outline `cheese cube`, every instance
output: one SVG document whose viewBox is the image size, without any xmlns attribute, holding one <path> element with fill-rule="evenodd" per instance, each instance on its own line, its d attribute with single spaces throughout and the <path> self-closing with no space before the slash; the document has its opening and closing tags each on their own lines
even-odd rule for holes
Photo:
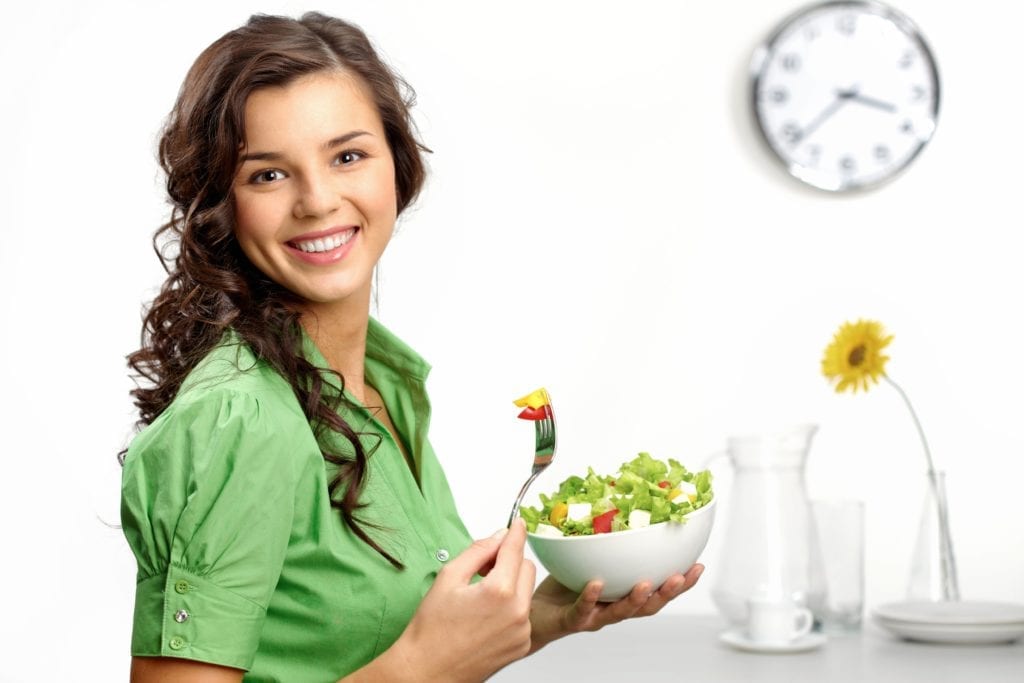
<svg viewBox="0 0 1024 683">
<path fill-rule="evenodd" d="M 538 523 L 534 534 L 542 536 L 563 537 L 562 531 L 551 525 L 542 523 Z"/>
<path fill-rule="evenodd" d="M 636 529 L 650 526 L 650 512 L 638 509 L 635 509 L 630 512 L 628 520 L 628 525 L 630 529 Z"/>
<path fill-rule="evenodd" d="M 576 521 L 584 519 L 591 516 L 592 507 L 591 503 L 570 503 L 568 506 L 568 511 L 567 515 L 569 519 Z"/>
<path fill-rule="evenodd" d="M 692 502 L 696 500 L 697 496 L 697 489 L 695 485 L 690 482 L 680 481 L 677 488 L 682 492 L 670 501 L 677 504 L 687 501 L 688 500 Z"/>
</svg>

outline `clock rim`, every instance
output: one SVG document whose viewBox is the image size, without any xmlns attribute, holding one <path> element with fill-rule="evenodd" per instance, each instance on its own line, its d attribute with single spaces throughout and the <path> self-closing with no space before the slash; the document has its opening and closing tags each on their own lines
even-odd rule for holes
<svg viewBox="0 0 1024 683">
<path fill-rule="evenodd" d="M 848 193 L 874 189 L 886 184 L 902 174 L 920 154 L 933 136 L 937 127 L 942 96 L 938 64 L 928 42 L 913 20 L 896 8 L 876 0 L 823 0 L 807 4 L 786 15 L 755 49 L 751 60 L 749 97 L 751 102 L 750 110 L 761 139 L 775 160 L 783 166 L 790 176 L 811 187 L 831 194 Z M 933 124 L 931 130 L 921 139 L 913 150 L 901 163 L 874 180 L 841 182 L 837 185 L 817 182 L 811 178 L 811 174 L 803 173 L 805 167 L 788 159 L 775 146 L 761 119 L 761 108 L 758 93 L 764 71 L 778 41 L 784 32 L 803 17 L 820 10 L 840 6 L 858 8 L 869 13 L 881 16 L 894 24 L 917 45 L 926 60 L 934 96 L 930 114 Z"/>
</svg>

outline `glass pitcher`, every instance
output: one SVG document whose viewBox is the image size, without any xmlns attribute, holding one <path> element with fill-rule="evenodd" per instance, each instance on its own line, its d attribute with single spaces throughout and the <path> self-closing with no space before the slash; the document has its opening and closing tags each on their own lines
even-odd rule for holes
<svg viewBox="0 0 1024 683">
<path fill-rule="evenodd" d="M 741 626 L 747 622 L 747 603 L 751 598 L 789 600 L 808 608 L 817 616 L 821 614 L 825 591 L 824 573 L 805 482 L 805 463 L 811 440 L 817 429 L 817 425 L 801 425 L 780 433 L 728 438 L 726 451 L 718 454 L 729 457 L 733 472 L 732 485 L 721 494 L 726 520 L 723 546 L 715 563 L 711 597 L 722 615 L 734 626 Z"/>
</svg>

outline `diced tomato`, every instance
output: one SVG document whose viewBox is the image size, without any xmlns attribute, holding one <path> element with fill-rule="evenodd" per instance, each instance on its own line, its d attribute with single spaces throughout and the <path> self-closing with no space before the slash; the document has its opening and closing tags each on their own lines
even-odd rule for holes
<svg viewBox="0 0 1024 683">
<path fill-rule="evenodd" d="M 660 482 L 659 481 L 658 486 L 663 489 L 666 488 L 670 487 L 670 482 L 666 480 L 664 480 Z"/>
<path fill-rule="evenodd" d="M 619 511 L 618 509 L 612 509 L 605 513 L 593 518 L 593 526 L 595 534 L 604 533 L 609 533 L 611 530 L 612 520 Z"/>
</svg>

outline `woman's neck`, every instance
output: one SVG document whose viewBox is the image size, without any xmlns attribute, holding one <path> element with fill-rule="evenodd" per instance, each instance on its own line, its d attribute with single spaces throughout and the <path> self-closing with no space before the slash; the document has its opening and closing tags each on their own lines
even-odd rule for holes
<svg viewBox="0 0 1024 683">
<path fill-rule="evenodd" d="M 364 368 L 369 315 L 369 297 L 367 292 L 364 303 L 347 301 L 330 304 L 310 304 L 301 316 L 301 324 L 330 367 L 342 375 L 345 387 L 357 400 L 364 404 L 366 396 Z"/>
</svg>

